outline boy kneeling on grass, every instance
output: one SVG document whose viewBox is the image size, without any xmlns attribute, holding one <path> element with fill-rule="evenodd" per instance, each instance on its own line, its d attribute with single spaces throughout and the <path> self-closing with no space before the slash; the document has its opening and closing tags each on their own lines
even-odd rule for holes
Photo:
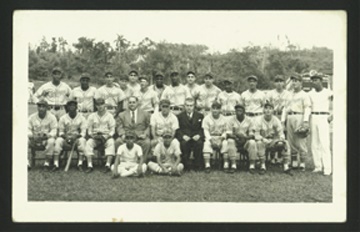
<svg viewBox="0 0 360 232">
<path fill-rule="evenodd" d="M 162 137 L 162 141 L 157 144 L 154 150 L 154 155 L 156 158 L 156 163 L 151 161 L 148 163 L 149 169 L 157 174 L 163 174 L 168 175 L 181 176 L 184 166 L 181 162 L 180 164 L 181 159 L 180 157 L 181 155 L 180 144 L 178 140 L 174 138 L 171 130 L 168 130 L 163 133 Z"/>
<path fill-rule="evenodd" d="M 135 176 L 142 177 L 144 173 L 145 173 L 147 169 L 147 165 L 144 163 L 142 149 L 139 145 L 134 142 L 136 135 L 133 131 L 130 131 L 125 134 L 125 143 L 119 146 L 116 155 L 115 163 L 110 167 L 113 173 L 112 178 L 118 178 L 119 176 L 124 177 Z"/>
</svg>

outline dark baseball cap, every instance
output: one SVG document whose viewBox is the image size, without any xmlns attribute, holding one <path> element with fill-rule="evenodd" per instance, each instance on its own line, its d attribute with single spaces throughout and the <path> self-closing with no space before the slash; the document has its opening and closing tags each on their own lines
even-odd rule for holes
<svg viewBox="0 0 360 232">
<path fill-rule="evenodd" d="M 95 104 L 97 105 L 101 105 L 105 104 L 105 100 L 102 98 L 99 98 L 95 99 Z"/>
<path fill-rule="evenodd" d="M 190 74 L 194 74 L 192 75 L 196 76 L 195 72 L 190 70 L 191 71 L 189 71 L 185 74 L 188 76 Z"/>
<path fill-rule="evenodd" d="M 125 138 L 136 138 L 137 137 L 135 132 L 131 130 L 127 130 L 129 131 L 126 131 L 125 136 Z"/>
<path fill-rule="evenodd" d="M 133 73 L 137 75 L 138 75 L 138 72 L 136 70 L 132 70 L 127 74 L 129 75 Z"/>
<path fill-rule="evenodd" d="M 302 76 L 298 74 L 292 74 L 290 77 L 291 80 L 295 80 L 302 81 Z"/>
<path fill-rule="evenodd" d="M 42 99 L 43 100 L 41 100 L 38 102 L 37 103 L 38 106 L 43 105 L 44 106 L 48 106 L 48 105 L 47 101 Z"/>
<path fill-rule="evenodd" d="M 155 78 L 161 77 L 164 78 L 164 75 L 160 72 L 159 72 L 155 74 Z"/>
<path fill-rule="evenodd" d="M 209 77 L 213 79 L 214 79 L 214 77 L 212 73 L 209 73 L 205 74 L 204 78 Z"/>
<path fill-rule="evenodd" d="M 86 73 L 81 73 L 80 78 L 80 80 L 84 78 L 86 78 L 90 80 L 91 78 L 90 79 L 90 74 L 85 72 Z"/>
<path fill-rule="evenodd" d="M 245 106 L 241 104 L 236 104 L 234 108 L 236 109 L 234 110 L 239 109 L 240 109 L 240 108 L 244 110 L 245 112 Z"/>
<path fill-rule="evenodd" d="M 149 78 L 146 76 L 140 76 L 139 79 L 139 81 L 143 80 L 147 80 L 145 81 L 149 82 Z"/>
<path fill-rule="evenodd" d="M 109 75 L 113 76 L 113 73 L 110 71 L 106 71 L 104 75 L 105 77 Z"/>
<path fill-rule="evenodd" d="M 214 101 L 211 106 L 211 108 L 221 108 L 221 104 L 219 102 L 215 101 Z"/>
<path fill-rule="evenodd" d="M 225 78 L 227 79 L 224 79 L 223 83 L 226 84 L 226 83 L 231 84 L 233 83 L 233 80 L 229 78 Z"/>
<path fill-rule="evenodd" d="M 55 72 L 59 72 L 62 73 L 62 69 L 59 67 L 54 67 L 52 70 L 53 75 Z"/>
<path fill-rule="evenodd" d="M 170 101 L 167 99 L 162 99 L 159 103 L 160 106 L 166 105 L 170 106 Z"/>
<path fill-rule="evenodd" d="M 276 75 L 274 79 L 274 81 L 280 81 L 278 80 L 283 81 L 285 80 L 283 76 L 281 75 Z"/>
<path fill-rule="evenodd" d="M 269 107 L 274 108 L 274 105 L 268 101 L 266 101 L 264 105 L 264 108 Z"/>
<path fill-rule="evenodd" d="M 257 81 L 258 81 L 258 78 L 256 76 L 252 75 L 251 75 L 247 77 L 247 81 L 250 81 L 251 79 Z"/>
<path fill-rule="evenodd" d="M 173 135 L 173 131 L 171 129 L 167 129 L 163 132 L 162 137 L 170 137 L 168 136 L 172 137 Z"/>
</svg>

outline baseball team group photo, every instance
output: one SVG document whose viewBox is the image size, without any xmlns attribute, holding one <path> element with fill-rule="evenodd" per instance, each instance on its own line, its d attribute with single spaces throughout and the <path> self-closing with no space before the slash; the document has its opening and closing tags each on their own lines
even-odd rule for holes
<svg viewBox="0 0 360 232">
<path fill-rule="evenodd" d="M 27 168 L 27 198 L 29 202 L 49 201 L 82 202 L 245 202 L 333 203 L 333 176 L 336 170 L 333 156 L 343 156 L 333 150 L 333 102 L 336 97 L 335 93 L 334 56 L 333 45 L 316 39 L 304 38 L 290 30 L 281 34 L 273 26 L 261 40 L 256 37 L 245 37 L 253 31 L 248 28 L 244 31 L 225 28 L 222 34 L 229 36 L 228 30 L 241 37 L 221 41 L 220 35 L 210 34 L 196 40 L 197 30 L 184 27 L 180 23 L 177 29 L 173 28 L 167 33 L 163 32 L 164 27 L 155 27 L 159 36 L 149 32 L 135 38 L 132 34 L 135 25 L 125 21 L 108 37 L 96 37 L 90 32 L 77 32 L 72 38 L 70 34 L 43 33 L 36 40 L 28 42 L 27 65 L 27 131 Z M 326 33 L 316 28 L 316 37 Z M 212 18 L 213 28 L 220 29 Z M 204 24 L 202 33 L 206 33 L 208 27 Z"/>
</svg>

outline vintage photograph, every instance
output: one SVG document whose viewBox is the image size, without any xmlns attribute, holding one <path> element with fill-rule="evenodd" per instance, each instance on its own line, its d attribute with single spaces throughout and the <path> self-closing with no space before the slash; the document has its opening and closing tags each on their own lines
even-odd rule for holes
<svg viewBox="0 0 360 232">
<path fill-rule="evenodd" d="M 100 11 L 23 10 L 14 12 L 14 55 L 13 94 L 14 136 L 20 143 L 13 144 L 13 219 L 20 222 L 281 222 L 342 222 L 346 217 L 346 84 L 346 11 L 184 11 L 128 10 Z"/>
</svg>

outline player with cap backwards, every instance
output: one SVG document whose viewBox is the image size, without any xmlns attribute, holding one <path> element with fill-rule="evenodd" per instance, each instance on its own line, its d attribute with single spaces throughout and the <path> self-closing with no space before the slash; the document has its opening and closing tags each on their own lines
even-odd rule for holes
<svg viewBox="0 0 360 232">
<path fill-rule="evenodd" d="M 150 170 L 157 174 L 166 174 L 170 175 L 181 176 L 184 166 L 181 162 L 181 155 L 180 144 L 178 140 L 173 136 L 174 132 L 170 130 L 165 130 L 162 136 L 163 140 L 157 144 L 154 150 L 154 155 L 156 158 L 156 162 L 149 161 L 148 166 Z"/>
<path fill-rule="evenodd" d="M 149 81 L 148 77 L 143 76 L 139 77 L 141 89 L 133 94 L 139 99 L 139 109 L 143 110 L 151 114 L 158 110 L 159 99 L 157 94 L 153 89 L 149 88 Z"/>
<path fill-rule="evenodd" d="M 263 107 L 265 103 L 266 99 L 265 93 L 257 88 L 258 79 L 256 76 L 252 75 L 246 78 L 249 86 L 249 89 L 245 91 L 241 94 L 242 104 L 245 106 L 246 110 L 246 115 L 252 119 L 259 116 L 263 114 Z"/>
<path fill-rule="evenodd" d="M 216 101 L 217 101 L 218 96 L 221 91 L 218 87 L 213 84 L 214 80 L 214 78 L 212 74 L 209 73 L 204 76 L 205 83 L 200 86 L 200 90 L 199 97 L 197 101 L 197 107 L 204 115 L 205 116 L 210 113 L 211 105 Z"/>
<path fill-rule="evenodd" d="M 330 147 L 330 134 L 329 123 L 331 123 L 333 116 L 329 111 L 332 103 L 333 95 L 332 91 L 328 89 L 323 87 L 322 79 L 323 79 L 322 75 L 315 72 L 313 72 L 310 78 L 315 88 L 309 92 L 309 95 L 312 103 L 311 114 L 311 149 L 313 157 L 315 168 L 312 172 L 323 172 L 324 175 L 330 175 L 332 172 L 332 167 Z"/>
<path fill-rule="evenodd" d="M 161 99 L 161 100 L 166 99 L 170 101 L 170 109 L 176 116 L 184 110 L 184 106 L 185 100 L 186 98 L 191 96 L 191 95 L 187 88 L 180 84 L 180 77 L 178 73 L 173 71 L 170 75 L 171 81 L 171 85 L 166 88 L 162 94 Z"/>
<path fill-rule="evenodd" d="M 57 120 L 66 113 L 65 109 L 65 105 L 71 92 L 71 88 L 64 82 L 61 81 L 63 74 L 62 70 L 58 67 L 54 67 L 51 73 L 52 77 L 52 81 L 46 83 L 41 86 L 35 93 L 35 97 L 37 100 L 45 100 L 49 104 L 50 112 L 56 116 Z"/>
<path fill-rule="evenodd" d="M 120 146 L 119 147 L 116 153 L 115 163 L 111 166 L 112 173 L 112 178 L 116 178 L 120 176 L 123 177 L 135 176 L 142 177 L 147 170 L 147 166 L 144 162 L 143 154 L 142 149 L 139 145 L 134 142 L 136 138 L 136 134 L 131 131 L 127 131 L 125 135 L 125 143 Z"/>
<path fill-rule="evenodd" d="M 137 71 L 135 70 L 131 70 L 128 75 L 129 75 L 129 80 L 128 85 L 127 85 L 130 90 L 131 94 L 131 97 L 135 93 L 139 91 L 140 91 L 141 87 L 139 83 L 138 84 L 139 79 L 139 75 Z"/>
<path fill-rule="evenodd" d="M 281 115 L 287 100 L 290 98 L 290 93 L 289 91 L 285 89 L 285 80 L 283 76 L 281 75 L 276 75 L 274 79 L 275 89 L 274 89 L 270 91 L 266 94 L 267 101 L 271 103 L 274 107 L 273 114 L 274 115 L 280 120 L 281 120 Z M 270 155 L 272 155 L 271 163 L 275 164 L 276 163 L 280 161 L 277 151 Z M 287 128 L 283 128 L 284 130 Z"/>
<path fill-rule="evenodd" d="M 85 171 L 88 173 L 93 171 L 92 158 L 94 155 L 94 149 L 103 146 L 105 149 L 105 155 L 107 159 L 103 172 L 106 173 L 110 171 L 110 166 L 112 162 L 113 157 L 115 154 L 115 148 L 113 136 L 114 136 L 116 123 L 114 117 L 106 109 L 105 100 L 101 98 L 95 99 L 95 104 L 97 108 L 97 112 L 90 114 L 87 121 L 89 138 L 86 143 L 86 150 L 85 154 L 87 157 L 88 165 L 88 169 Z"/>
<path fill-rule="evenodd" d="M 105 76 L 106 84 L 97 89 L 96 93 L 95 94 L 95 99 L 99 99 L 100 98 L 105 100 L 106 108 L 109 113 L 116 117 L 123 109 L 123 102 L 126 98 L 126 96 L 124 92 L 119 88 L 114 85 L 114 77 L 112 72 L 108 71 L 105 74 Z"/>
<path fill-rule="evenodd" d="M 80 76 L 80 86 L 74 88 L 71 92 L 69 99 L 77 102 L 77 108 L 80 113 L 86 118 L 92 113 L 94 112 L 94 99 L 96 91 L 95 87 L 89 85 L 91 78 L 89 73 L 82 73 Z"/>
<path fill-rule="evenodd" d="M 287 138 L 290 145 L 291 151 L 292 167 L 296 169 L 298 165 L 297 160 L 297 154 L 301 155 L 300 156 L 300 164 L 299 166 L 302 171 L 305 171 L 305 163 L 307 155 L 307 142 L 305 137 L 299 135 L 297 131 L 299 127 L 305 128 L 309 128 L 309 119 L 311 111 L 311 101 L 309 96 L 306 92 L 302 90 L 302 78 L 299 74 L 295 74 L 290 77 L 293 89 L 290 93 L 290 96 L 286 104 L 282 113 L 281 121 L 284 126 L 286 120 L 286 124 Z"/>
<path fill-rule="evenodd" d="M 203 148 L 203 154 L 205 165 L 205 172 L 208 173 L 211 171 L 210 159 L 214 154 L 217 149 L 225 158 L 227 155 L 227 150 L 228 152 L 227 145 L 226 135 L 227 129 L 227 121 L 225 117 L 221 113 L 221 104 L 215 101 L 211 106 L 211 114 L 206 115 L 202 123 L 202 126 L 204 130 L 205 140 Z"/>
<path fill-rule="evenodd" d="M 149 88 L 153 90 L 157 93 L 158 97 L 158 99 L 161 99 L 163 91 L 167 88 L 167 85 L 164 84 L 164 76 L 163 74 L 159 72 L 160 73 L 156 73 L 154 77 L 155 84 L 149 86 Z"/>
<path fill-rule="evenodd" d="M 234 173 L 237 169 L 236 161 L 240 159 L 239 153 L 247 152 L 249 157 L 250 163 L 250 171 L 254 170 L 255 166 L 255 162 L 257 158 L 257 148 L 256 143 L 254 139 L 254 126 L 252 120 L 246 116 L 246 112 L 245 107 L 241 104 L 237 104 L 234 108 L 236 114 L 228 118 L 227 129 L 228 153 L 224 155 L 224 172 Z M 231 168 L 229 165 L 229 160 L 231 164 Z"/>
<path fill-rule="evenodd" d="M 197 106 L 197 101 L 200 95 L 200 84 L 199 86 L 196 82 L 196 76 L 195 72 L 191 71 L 188 71 L 186 75 L 186 84 L 184 85 L 188 92 L 190 92 L 191 96 L 194 100 L 195 102 L 195 106 Z"/>
<path fill-rule="evenodd" d="M 255 137 L 257 145 L 258 152 L 258 156 L 261 165 L 260 174 L 264 174 L 266 170 L 265 161 L 265 156 L 267 151 L 281 152 L 282 158 L 283 158 L 284 172 L 292 176 L 291 169 L 289 168 L 290 160 L 290 147 L 288 143 L 285 139 L 283 128 L 281 122 L 277 117 L 273 116 L 274 107 L 271 103 L 267 102 L 264 106 L 264 115 L 260 117 L 256 118 L 254 125 L 255 129 Z M 255 169 L 250 169 L 251 171 Z"/>
<path fill-rule="evenodd" d="M 228 116 L 235 115 L 235 107 L 236 105 L 241 103 L 241 98 L 240 94 L 234 91 L 233 90 L 233 82 L 231 79 L 227 79 L 225 80 L 224 81 L 224 91 L 223 91 L 219 94 L 218 99 L 220 103 L 222 106 L 222 113 L 224 116 Z"/>
<path fill-rule="evenodd" d="M 50 162 L 53 157 L 54 148 L 57 131 L 58 124 L 55 116 L 48 111 L 48 104 L 45 100 L 41 100 L 37 102 L 38 112 L 33 113 L 28 120 L 28 141 L 29 147 L 35 149 L 39 147 L 46 147 L 42 154 L 45 154 L 46 158 L 44 165 L 45 171 L 50 171 Z M 28 161 L 28 168 L 30 168 L 30 164 Z"/>
<path fill-rule="evenodd" d="M 150 122 L 152 138 L 153 138 L 151 142 L 153 149 L 156 145 L 156 144 L 162 140 L 162 136 L 163 132 L 167 129 L 171 129 L 175 134 L 175 132 L 179 127 L 179 123 L 177 118 L 170 110 L 170 101 L 166 99 L 164 99 L 160 101 L 159 106 L 161 111 L 159 112 L 155 112 L 155 113 L 151 115 Z"/>
</svg>

